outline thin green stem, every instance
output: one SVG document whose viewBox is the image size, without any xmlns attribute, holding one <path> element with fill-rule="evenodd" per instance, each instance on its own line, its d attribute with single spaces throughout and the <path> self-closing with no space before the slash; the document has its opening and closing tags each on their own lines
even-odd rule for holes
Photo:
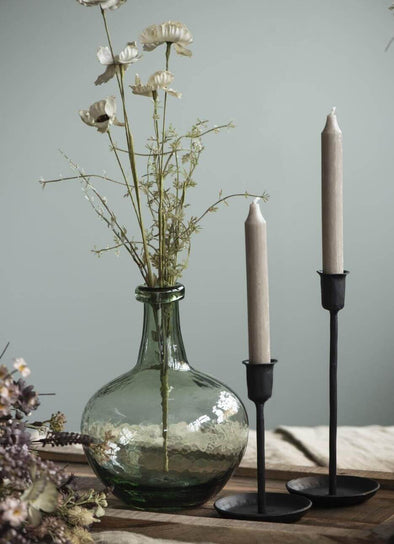
<svg viewBox="0 0 394 544">
<path fill-rule="evenodd" d="M 106 13 L 104 9 L 103 9 L 100 4 L 100 9 L 104 24 L 106 34 L 113 61 L 115 62 L 115 57 L 113 49 L 112 42 L 110 35 L 106 17 Z M 117 80 L 119 88 L 120 86 L 120 80 L 118 71 L 116 68 L 115 73 Z"/>
<path fill-rule="evenodd" d="M 9 340 L 6 345 L 2 351 L 0 355 L 0 360 L 3 357 L 8 348 L 10 344 Z"/>
<path fill-rule="evenodd" d="M 135 152 L 135 156 L 147 157 L 156 156 L 160 156 L 161 154 L 161 152 L 153 153 L 154 152 L 148 153 L 139 153 Z M 128 153 L 128 150 L 117 147 L 117 151 L 119 151 L 123 153 Z M 163 153 L 165 154 L 163 155 L 172 155 L 173 153 L 173 151 L 168 151 Z M 183 149 L 183 151 L 186 151 L 186 149 Z"/>
<path fill-rule="evenodd" d="M 136 166 L 134 149 L 133 136 L 131 131 L 126 108 L 124 86 L 124 70 L 123 65 L 119 64 L 116 71 L 116 76 L 121 97 L 122 103 L 125 127 L 125 132 L 128 151 L 128 155 L 132 174 L 136 199 L 136 206 L 137 218 L 143 242 L 144 250 L 144 257 L 147 268 L 147 284 L 153 286 L 154 282 L 151 264 L 150 255 L 148 249 L 145 230 L 143 222 L 140 194 L 140 190 Z M 100 6 L 101 12 L 110 49 L 113 60 L 115 59 L 108 26 L 104 9 Z"/>
<path fill-rule="evenodd" d="M 106 176 L 99 175 L 95 174 L 83 174 L 83 175 L 64 177 L 55 179 L 47 180 L 39 180 L 39 183 L 44 186 L 49 183 L 55 183 L 64 181 L 75 180 L 79 180 L 83 178 L 89 178 L 94 177 L 98 179 L 100 179 L 124 186 L 126 186 L 126 184 L 113 179 L 109 178 Z"/>
<path fill-rule="evenodd" d="M 178 213 L 176 224 L 176 235 L 174 236 L 175 242 L 174 241 L 175 247 L 175 267 L 178 262 L 179 246 L 179 241 L 180 229 L 182 222 L 182 217 L 180 213 Z M 179 164 L 178 153 L 179 152 L 175 151 L 174 156 L 175 156 L 176 170 L 176 179 L 175 183 L 176 187 L 176 202 L 179 203 Z"/>
<path fill-rule="evenodd" d="M 143 223 L 140 194 L 140 190 L 136 166 L 135 159 L 133 137 L 130 127 L 125 102 L 125 98 L 123 77 L 124 75 L 123 67 L 120 68 L 120 92 L 122 101 L 125 125 L 127 145 L 128 143 L 129 154 L 128 154 L 133 178 L 136 197 L 137 210 L 138 210 L 137 216 L 143 242 L 145 259 L 148 271 L 148 285 L 154 286 L 153 275 L 151 265 L 150 256 L 147 243 L 145 229 Z"/>
<path fill-rule="evenodd" d="M 150 183 L 151 174 L 150 170 L 151 164 L 151 160 L 152 156 L 150 155 L 148 160 L 147 163 L 146 175 L 143 177 L 146 177 L 147 182 L 146 187 L 146 199 L 148 208 L 152 218 L 153 222 L 155 222 L 157 218 L 155 214 L 155 212 L 153 208 L 153 203 L 157 202 L 156 201 L 155 197 L 152 193 L 151 188 L 151 181 Z M 154 252 L 156 252 L 156 248 L 154 248 Z"/>
<path fill-rule="evenodd" d="M 190 135 L 186 134 L 181 136 L 180 139 L 183 138 L 191 138 L 189 139 L 199 138 L 204 136 L 209 133 L 213 132 L 217 132 L 225 128 L 231 128 L 234 126 L 231 122 L 224 125 L 219 125 L 211 128 L 199 134 L 194 135 Z"/>
<path fill-rule="evenodd" d="M 120 169 L 127 188 L 128 194 L 133 206 L 134 211 L 137 217 L 138 217 L 138 215 L 134 199 L 132 194 L 132 190 L 126 175 L 122 164 L 113 141 L 110 131 L 108 129 L 107 133 L 113 150 L 119 167 Z"/>
<path fill-rule="evenodd" d="M 96 249 L 90 250 L 94 253 L 98 255 L 105 252 L 117 249 L 123 246 L 123 244 L 121 243 L 115 245 L 110 247 L 104 248 L 97 250 Z"/>
<path fill-rule="evenodd" d="M 111 221 L 98 209 L 91 196 L 85 193 L 91 206 L 96 213 L 107 225 L 112 231 L 121 244 L 123 245 L 136 263 L 145 281 L 146 281 L 146 273 L 144 264 L 130 242 L 126 238 L 128 246 L 122 236 L 123 232 L 122 228 L 118 223 L 115 215 L 108 206 L 105 198 L 96 190 L 94 186 L 90 184 L 89 180 L 84 173 L 80 171 L 76 165 L 67 157 L 70 165 L 79 173 L 79 177 L 83 179 L 86 185 L 97 197 L 111 219 Z M 114 224 L 118 227 L 119 231 L 114 228 Z"/>
<path fill-rule="evenodd" d="M 172 311 L 165 307 L 170 306 L 172 309 L 172 304 L 155 304 L 153 307 L 153 314 L 156 327 L 156 335 L 158 343 L 158 350 L 160 362 L 160 389 L 162 413 L 162 427 L 163 449 L 163 470 L 168 473 L 169 467 L 168 442 L 168 397 L 169 393 L 168 372 L 168 353 L 167 340 L 169 332 L 169 311 Z M 168 316 L 168 320 L 163 317 L 163 313 Z"/>
<path fill-rule="evenodd" d="M 135 249 L 131 241 L 126 238 L 124 229 L 120 225 L 117 220 L 115 215 L 109 207 L 106 201 L 90 183 L 89 188 L 93 191 L 108 214 L 111 219 L 108 223 L 110 224 L 113 231 L 119 240 L 125 247 L 133 257 L 138 266 L 143 274 L 145 280 L 146 275 L 145 266 Z M 119 230 L 119 233 L 116 232 L 112 226 L 113 222 Z M 128 245 L 125 243 L 124 238 L 128 241 Z"/>
<path fill-rule="evenodd" d="M 166 122 L 167 100 L 167 93 L 164 93 L 163 117 L 162 122 L 161 154 L 160 158 L 159 181 L 159 261 L 160 265 L 159 270 L 159 285 L 163 287 L 166 279 L 165 277 L 164 264 L 165 260 L 164 258 L 166 250 L 165 245 L 165 225 L 166 221 L 164 215 L 163 209 L 164 191 L 164 173 L 163 169 L 164 159 L 164 148 L 166 136 Z M 166 72 L 169 68 L 169 61 L 171 50 L 171 44 L 169 41 L 166 45 L 166 52 L 165 56 L 166 60 Z"/>
<path fill-rule="evenodd" d="M 213 208 L 223 202 L 235 197 L 249 197 L 260 198 L 265 202 L 267 202 L 268 198 L 268 194 L 267 193 L 263 193 L 262 195 L 251 194 L 251 193 L 246 192 L 244 193 L 237 193 L 225 196 L 225 197 L 219 199 L 208 208 L 206 209 L 204 213 L 199 216 L 194 222 L 195 225 L 199 223 L 212 209 Z"/>
<path fill-rule="evenodd" d="M 163 467 L 164 471 L 168 473 L 169 467 L 168 444 L 168 414 L 169 382 L 168 378 L 169 362 L 168 341 L 170 324 L 170 313 L 172 309 L 172 305 L 163 305 L 161 312 L 162 323 L 161 324 L 161 354 L 162 360 L 160 369 L 161 379 L 162 414 L 162 432 L 164 452 Z"/>
<path fill-rule="evenodd" d="M 162 286 L 163 261 L 162 242 L 163 233 L 162 212 L 163 176 L 161 167 L 162 163 L 163 146 L 160 140 L 158 118 L 158 97 L 156 89 L 152 93 L 152 94 L 154 109 L 153 115 L 154 127 L 157 149 L 161 149 L 159 153 L 155 157 L 156 168 L 155 169 L 158 174 L 157 182 L 159 191 L 158 221 L 159 252 L 158 259 L 158 275 L 159 285 Z"/>
</svg>

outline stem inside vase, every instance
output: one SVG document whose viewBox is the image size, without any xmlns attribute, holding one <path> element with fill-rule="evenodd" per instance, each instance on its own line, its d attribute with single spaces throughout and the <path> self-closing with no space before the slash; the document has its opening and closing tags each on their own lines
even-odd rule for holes
<svg viewBox="0 0 394 544">
<path fill-rule="evenodd" d="M 169 468 L 168 445 L 168 406 L 169 390 L 168 375 L 169 361 L 168 338 L 170 337 L 171 317 L 173 306 L 172 304 L 155 304 L 153 308 L 154 317 L 156 325 L 156 335 L 158 343 L 160 366 L 160 387 L 162 414 L 163 459 L 163 471 L 168 472 Z"/>
</svg>

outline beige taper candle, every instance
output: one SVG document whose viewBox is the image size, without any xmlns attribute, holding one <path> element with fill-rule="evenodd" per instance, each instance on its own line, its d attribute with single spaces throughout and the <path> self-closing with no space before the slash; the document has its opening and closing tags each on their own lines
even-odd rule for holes
<svg viewBox="0 0 394 544">
<path fill-rule="evenodd" d="M 343 258 L 343 166 L 342 133 L 338 124 L 334 107 L 327 117 L 326 124 L 322 132 L 321 137 L 322 169 L 322 250 L 323 272 L 329 274 L 343 273 L 344 269 Z"/>
<path fill-rule="evenodd" d="M 269 309 L 268 273 L 267 250 L 267 238 L 266 223 L 261 213 L 260 207 L 258 203 L 259 199 L 255 199 L 250 205 L 249 214 L 245 222 L 246 267 L 247 273 L 248 330 L 249 350 L 249 363 L 270 363 L 270 332 Z"/>
</svg>

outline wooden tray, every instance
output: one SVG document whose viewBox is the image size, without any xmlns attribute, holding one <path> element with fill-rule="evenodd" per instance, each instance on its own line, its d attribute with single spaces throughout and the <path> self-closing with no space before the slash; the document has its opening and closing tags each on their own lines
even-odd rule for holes
<svg viewBox="0 0 394 544">
<path fill-rule="evenodd" d="M 373 478 L 381 484 L 381 488 L 375 496 L 363 504 L 345 508 L 325 510 L 313 508 L 298 523 L 284 524 L 221 519 L 216 512 L 211 501 L 198 508 L 184 510 L 174 513 L 142 512 L 128 509 L 117 499 L 113 497 L 109 499 L 109 506 L 101 523 L 94 526 L 95 531 L 120 529 L 152 537 L 194 542 L 222 544 L 317 544 L 352 543 L 356 544 L 371 543 L 394 543 L 394 474 L 369 471 L 349 471 L 345 473 Z M 68 470 L 78 476 L 80 487 L 97 487 L 101 485 L 85 461 L 82 454 L 54 452 L 50 450 L 41 451 L 42 456 L 67 465 Z M 285 485 L 287 480 L 304 475 L 325 474 L 327 469 L 318 467 L 316 468 L 288 467 L 280 465 L 269 465 L 267 469 L 267 491 L 286 492 Z M 222 491 L 219 496 L 256 490 L 256 472 L 254 468 L 240 467 Z"/>
</svg>

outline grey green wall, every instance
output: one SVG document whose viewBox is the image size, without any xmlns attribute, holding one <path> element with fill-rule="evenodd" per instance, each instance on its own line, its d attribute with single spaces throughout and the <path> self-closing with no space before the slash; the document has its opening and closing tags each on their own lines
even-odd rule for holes
<svg viewBox="0 0 394 544">
<path fill-rule="evenodd" d="M 108 16 L 117 50 L 148 25 L 170 19 L 185 21 L 194 35 L 193 59 L 173 58 L 174 88 L 185 94 L 180 102 L 171 98 L 170 113 L 176 125 L 185 130 L 198 116 L 216 123 L 234 120 L 237 129 L 207 139 L 207 148 L 196 177 L 199 185 L 191 200 L 195 215 L 216 199 L 218 192 L 267 191 L 272 199 L 262 208 L 268 224 L 271 307 L 272 353 L 280 361 L 275 374 L 275 392 L 267 413 L 268 425 L 319 425 L 327 422 L 327 368 L 328 314 L 321 309 L 317 270 L 321 262 L 320 225 L 320 133 L 330 107 L 336 105 L 344 137 L 345 266 L 349 270 L 347 304 L 340 317 L 340 424 L 393 424 L 394 296 L 394 207 L 394 48 L 383 50 L 394 33 L 394 20 L 387 0 L 260 0 L 130 1 Z M 131 367 L 137 356 L 142 310 L 132 293 L 139 280 L 136 268 L 125 257 L 106 256 L 98 260 L 88 250 L 111 240 L 107 231 L 92 214 L 77 184 L 70 183 L 41 190 L 36 180 L 69 174 L 68 166 L 56 149 L 60 148 L 88 171 L 117 173 L 105 137 L 81 123 L 76 111 L 116 91 L 113 82 L 100 89 L 92 85 L 101 68 L 95 57 L 96 47 L 106 43 L 97 8 L 84 8 L 72 0 L 1 0 L 0 7 L 0 132 L 1 345 L 11 341 L 7 359 L 22 355 L 32 368 L 32 380 L 41 392 L 57 392 L 57 398 L 46 398 L 40 415 L 58 409 L 67 412 L 70 429 L 77 429 L 83 404 L 100 385 Z M 226 381 L 247 403 L 242 359 L 247 357 L 246 293 L 243 236 L 243 224 L 249 204 L 242 198 L 204 221 L 204 229 L 194 240 L 190 267 L 183 278 L 188 294 L 181 306 L 184 337 L 191 364 Z M 150 113 L 149 99 L 129 97 L 136 133 L 145 137 Z M 162 52 L 155 51 L 127 73 L 130 80 L 136 70 L 144 77 L 162 66 Z"/>
</svg>

